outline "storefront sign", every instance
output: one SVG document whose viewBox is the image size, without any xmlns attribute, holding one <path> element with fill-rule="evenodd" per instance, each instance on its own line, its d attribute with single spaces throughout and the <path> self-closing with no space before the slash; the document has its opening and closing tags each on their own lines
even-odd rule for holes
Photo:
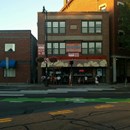
<svg viewBox="0 0 130 130">
<path fill-rule="evenodd" d="M 81 44 L 79 43 L 66 43 L 66 52 L 81 52 Z"/>
<path fill-rule="evenodd" d="M 68 53 L 68 56 L 71 57 L 79 57 L 79 53 Z"/>
<path fill-rule="evenodd" d="M 98 68 L 100 69 L 97 69 L 97 74 L 98 76 L 102 76 L 102 69 Z"/>
<path fill-rule="evenodd" d="M 38 44 L 38 56 L 43 56 L 45 53 L 44 49 L 44 45 L 40 44 Z"/>
</svg>

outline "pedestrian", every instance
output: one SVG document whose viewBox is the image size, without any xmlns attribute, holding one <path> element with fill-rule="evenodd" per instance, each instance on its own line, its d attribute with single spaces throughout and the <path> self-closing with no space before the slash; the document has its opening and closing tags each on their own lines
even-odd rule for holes
<svg viewBox="0 0 130 130">
<path fill-rule="evenodd" d="M 98 85 L 99 83 L 97 75 L 95 78 L 95 84 Z"/>
<path fill-rule="evenodd" d="M 57 77 L 57 84 L 60 84 L 61 78 L 59 74 Z"/>
<path fill-rule="evenodd" d="M 87 83 L 88 77 L 86 75 L 84 79 L 85 81 L 85 83 Z"/>
<path fill-rule="evenodd" d="M 78 80 L 78 84 L 82 83 L 81 82 L 81 77 L 79 77 Z"/>
<path fill-rule="evenodd" d="M 72 73 L 70 73 L 69 78 L 69 85 L 72 86 Z"/>
<path fill-rule="evenodd" d="M 45 79 L 45 76 L 41 76 L 41 83 L 43 83 Z"/>
</svg>

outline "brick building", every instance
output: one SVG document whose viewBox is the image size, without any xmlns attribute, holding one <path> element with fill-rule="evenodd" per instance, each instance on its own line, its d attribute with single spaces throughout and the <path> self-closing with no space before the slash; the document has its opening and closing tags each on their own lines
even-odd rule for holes
<svg viewBox="0 0 130 130">
<path fill-rule="evenodd" d="M 110 28 L 110 69 L 110 73 L 111 77 L 110 81 L 115 83 L 116 82 L 124 82 L 127 76 L 127 80 L 130 81 L 130 49 L 128 49 L 128 47 L 121 46 L 125 43 L 122 42 L 122 44 L 119 39 L 118 41 L 118 36 L 122 34 L 123 31 L 123 35 L 124 34 L 129 32 L 126 32 L 120 28 L 120 22 L 119 24 L 120 15 L 121 11 L 119 7 L 121 6 L 125 8 L 125 3 L 130 4 L 129 0 L 110 0 L 112 1 L 104 0 L 68 0 L 64 0 L 64 6 L 61 10 L 61 12 L 87 12 L 91 11 L 96 12 L 100 12 L 104 13 L 105 12 L 109 12 Z"/>
<path fill-rule="evenodd" d="M 73 83 L 77 85 L 79 77 L 81 79 L 81 83 L 84 83 L 84 78 L 85 76 L 89 77 L 87 82 L 93 82 L 95 76 L 98 75 L 100 76 L 100 81 L 103 82 L 109 82 L 109 62 L 110 64 L 109 57 L 109 16 L 108 12 L 103 12 L 105 13 L 99 12 L 50 12 L 46 13 L 42 12 L 38 12 L 38 44 L 45 45 L 47 45 L 47 52 L 48 58 L 56 57 L 57 61 L 53 63 L 49 61 L 48 62 L 48 76 L 51 77 L 53 73 L 56 77 L 60 75 L 61 79 L 60 83 L 64 83 L 63 84 L 67 83 L 68 85 L 68 81 L 70 73 L 72 73 Z M 43 63 L 39 64 L 38 76 L 39 82 L 42 75 L 45 75 L 46 63 L 42 62 Z"/>
<path fill-rule="evenodd" d="M 35 58 L 37 57 L 37 42 L 36 38 L 32 35 L 30 30 L 0 30 L 0 83 L 32 83 L 36 82 L 37 78 L 36 62 Z"/>
</svg>

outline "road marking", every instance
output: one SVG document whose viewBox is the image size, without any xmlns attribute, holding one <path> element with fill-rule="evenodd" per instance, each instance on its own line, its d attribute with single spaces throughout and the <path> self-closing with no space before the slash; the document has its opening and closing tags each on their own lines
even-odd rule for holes
<svg viewBox="0 0 130 130">
<path fill-rule="evenodd" d="M 4 94 L 0 94 L 0 98 L 1 96 L 12 97 L 23 97 L 25 95 L 23 94 L 14 94 L 2 93 Z"/>
<path fill-rule="evenodd" d="M 23 97 L 20 97 L 16 98 L 4 98 L 0 99 L 1 102 L 40 102 L 44 103 L 49 102 L 67 102 L 80 103 L 95 102 L 112 103 L 126 102 L 130 102 L 130 98 L 79 98 L 81 97 L 77 98 L 76 97 L 70 98 L 53 98 L 55 97 L 51 98 L 48 97 L 44 98 L 31 98 Z"/>
<path fill-rule="evenodd" d="M 23 101 L 8 101 L 11 103 L 23 103 Z"/>
<path fill-rule="evenodd" d="M 12 120 L 12 118 L 2 118 L 1 120 L 0 118 L 0 123 L 2 123 L 11 122 Z"/>
<path fill-rule="evenodd" d="M 95 106 L 96 109 L 100 109 L 111 108 L 115 106 L 110 104 L 106 104 L 104 105 L 99 105 Z"/>
<path fill-rule="evenodd" d="M 49 112 L 49 114 L 54 116 L 55 115 L 61 115 L 73 113 L 73 111 L 71 110 L 60 110 L 62 111 Z"/>
</svg>

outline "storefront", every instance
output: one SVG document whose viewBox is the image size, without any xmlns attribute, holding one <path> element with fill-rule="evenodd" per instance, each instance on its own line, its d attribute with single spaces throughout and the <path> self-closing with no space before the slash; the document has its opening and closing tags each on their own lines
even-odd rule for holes
<svg viewBox="0 0 130 130">
<path fill-rule="evenodd" d="M 92 60 L 73 60 L 73 64 L 69 64 L 71 63 L 70 60 L 58 60 L 57 62 L 53 63 L 49 62 L 47 63 L 48 71 L 48 76 L 50 80 L 50 84 L 69 84 L 69 76 L 71 73 L 72 79 L 72 83 L 75 84 L 87 84 L 94 83 L 95 81 L 95 76 L 98 76 L 99 78 L 99 82 L 106 82 L 106 73 L 107 61 L 104 59 L 96 59 Z M 42 75 L 45 75 L 45 71 L 46 63 L 44 62 L 43 61 L 41 65 L 42 69 Z M 88 80 L 85 80 L 86 79 Z"/>
</svg>

